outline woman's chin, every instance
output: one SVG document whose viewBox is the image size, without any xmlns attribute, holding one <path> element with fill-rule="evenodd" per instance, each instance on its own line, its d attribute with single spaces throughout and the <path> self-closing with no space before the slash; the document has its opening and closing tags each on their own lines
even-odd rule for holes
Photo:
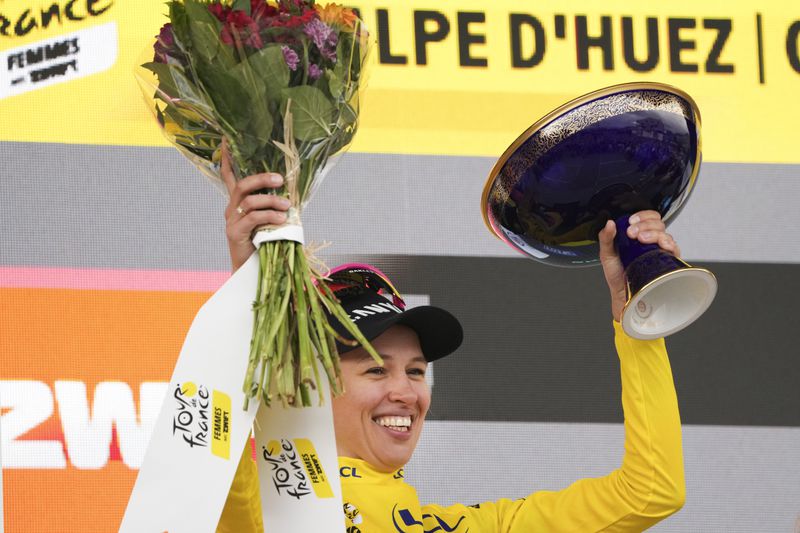
<svg viewBox="0 0 800 533">
<path fill-rule="evenodd" d="M 381 449 L 380 453 L 376 454 L 376 459 L 379 464 L 374 466 L 378 468 L 382 471 L 390 472 L 404 467 L 410 460 L 413 454 L 415 446 L 415 440 L 413 445 L 409 442 L 402 446 L 396 444 L 391 446 L 386 446 Z"/>
</svg>

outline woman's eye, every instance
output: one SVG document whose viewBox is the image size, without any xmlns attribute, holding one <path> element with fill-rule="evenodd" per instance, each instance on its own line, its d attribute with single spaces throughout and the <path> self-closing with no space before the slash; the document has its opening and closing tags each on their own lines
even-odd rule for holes
<svg viewBox="0 0 800 533">
<path fill-rule="evenodd" d="M 382 367 L 374 367 L 367 370 L 368 375 L 369 374 L 378 375 L 382 375 L 385 373 L 385 369 Z"/>
<path fill-rule="evenodd" d="M 420 376 L 424 377 L 425 375 L 425 370 L 420 368 L 411 368 L 413 369 L 409 369 L 407 373 L 410 375 L 416 376 Z"/>
</svg>

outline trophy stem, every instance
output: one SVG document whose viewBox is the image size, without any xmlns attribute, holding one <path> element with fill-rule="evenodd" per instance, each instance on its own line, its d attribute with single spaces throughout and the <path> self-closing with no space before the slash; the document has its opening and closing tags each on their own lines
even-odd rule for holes
<svg viewBox="0 0 800 533">
<path fill-rule="evenodd" d="M 705 269 L 693 267 L 654 244 L 643 244 L 627 237 L 628 215 L 616 220 L 617 234 L 615 241 L 625 270 L 628 292 L 628 300 L 622 313 L 621 320 L 623 329 L 629 336 L 640 339 L 653 339 L 663 337 L 684 329 L 702 315 L 708 308 L 716 295 L 717 281 L 713 274 Z"/>
</svg>

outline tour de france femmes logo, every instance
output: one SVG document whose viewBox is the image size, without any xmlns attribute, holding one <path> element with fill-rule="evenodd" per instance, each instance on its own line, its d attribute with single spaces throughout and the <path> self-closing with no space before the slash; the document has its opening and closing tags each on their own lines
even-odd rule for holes
<svg viewBox="0 0 800 533">
<path fill-rule="evenodd" d="M 113 0 L 59 0 L 32 10 L 29 2 L 0 2 L 0 46 L 20 40 L 29 41 L 22 45 L 0 51 L 0 99 L 55 84 L 81 78 L 110 69 L 116 62 L 118 54 L 118 30 L 116 21 L 108 21 Z M 29 42 L 32 36 L 43 33 L 52 35 L 54 29 L 59 35 Z"/>
<path fill-rule="evenodd" d="M 287 439 L 283 438 L 279 440 L 271 440 L 267 445 L 262 447 L 261 458 L 268 466 L 275 489 L 280 496 L 289 496 L 299 500 L 313 493 L 318 498 L 333 498 L 333 492 L 316 450 L 312 442 L 307 439 Z"/>
<path fill-rule="evenodd" d="M 208 448 L 213 455 L 226 459 L 230 459 L 231 405 L 230 396 L 223 392 L 216 390 L 210 391 L 203 385 L 189 381 L 176 384 L 173 394 L 173 398 L 175 402 L 175 411 L 173 415 L 173 435 L 178 438 L 190 448 Z"/>
</svg>

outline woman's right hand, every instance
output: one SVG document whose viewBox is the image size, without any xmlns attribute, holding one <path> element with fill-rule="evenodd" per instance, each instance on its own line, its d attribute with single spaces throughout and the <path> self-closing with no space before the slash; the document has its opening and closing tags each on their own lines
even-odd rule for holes
<svg viewBox="0 0 800 533">
<path fill-rule="evenodd" d="M 255 250 L 251 240 L 253 232 L 257 227 L 269 224 L 280 225 L 286 221 L 286 212 L 290 206 L 289 200 L 280 196 L 269 194 L 252 194 L 259 190 L 280 187 L 283 183 L 282 175 L 272 173 L 265 173 L 248 176 L 237 182 L 232 169 L 230 155 L 227 148 L 227 144 L 223 141 L 221 163 L 221 175 L 229 193 L 229 201 L 225 211 L 226 231 L 233 273 L 243 265 Z"/>
</svg>

